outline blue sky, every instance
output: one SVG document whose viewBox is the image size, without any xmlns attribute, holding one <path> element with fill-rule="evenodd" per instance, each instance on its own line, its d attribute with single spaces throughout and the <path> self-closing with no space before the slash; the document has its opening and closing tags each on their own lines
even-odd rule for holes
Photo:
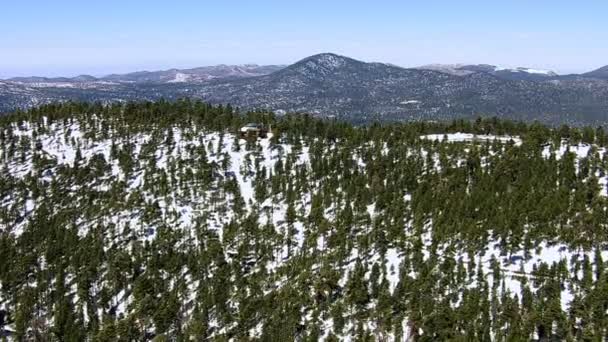
<svg viewBox="0 0 608 342">
<path fill-rule="evenodd" d="M 222 0 L 211 1 L 71 0 L 4 0 L 0 7 L 0 78 L 30 75 L 75 75 L 84 73 L 96 75 L 139 70 L 152 70 L 220 64 L 288 64 L 315 53 L 334 52 L 367 61 L 389 62 L 406 67 L 432 63 L 488 63 L 511 67 L 520 66 L 551 69 L 563 73 L 587 71 L 608 64 L 608 24 L 606 20 L 608 0 L 591 0 L 582 2 L 555 0 L 453 1 L 343 1 L 339 0 L 275 1 L 244 1 Z"/>
</svg>

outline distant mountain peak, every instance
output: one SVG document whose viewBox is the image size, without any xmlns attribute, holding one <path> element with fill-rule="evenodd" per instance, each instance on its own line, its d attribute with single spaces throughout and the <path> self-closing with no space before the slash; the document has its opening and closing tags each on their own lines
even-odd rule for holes
<svg viewBox="0 0 608 342">
<path fill-rule="evenodd" d="M 320 54 L 314 55 L 304 59 L 296 64 L 305 63 L 310 66 L 314 65 L 330 69 L 333 69 L 341 67 L 351 62 L 358 62 L 353 59 L 343 56 L 332 53 L 322 53 Z"/>
<path fill-rule="evenodd" d="M 337 59 L 351 59 L 351 58 L 341 55 L 334 53 L 328 52 L 324 52 L 326 53 L 321 53 L 309 56 L 303 59 L 306 60 L 318 60 Z"/>
<path fill-rule="evenodd" d="M 342 71 L 355 68 L 358 66 L 365 65 L 366 63 L 343 56 L 332 53 L 322 53 L 320 54 L 314 55 L 301 60 L 290 66 L 284 69 L 284 73 L 294 73 L 308 76 L 306 77 L 327 76 Z"/>
<path fill-rule="evenodd" d="M 84 75 L 79 75 L 71 79 L 75 80 L 73 81 L 90 82 L 95 81 L 98 79 L 95 77 L 90 75 L 86 75 L 82 74 Z"/>
</svg>

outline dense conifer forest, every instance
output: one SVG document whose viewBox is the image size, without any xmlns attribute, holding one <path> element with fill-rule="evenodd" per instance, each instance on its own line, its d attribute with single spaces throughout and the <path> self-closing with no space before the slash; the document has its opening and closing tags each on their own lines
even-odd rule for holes
<svg viewBox="0 0 608 342">
<path fill-rule="evenodd" d="M 603 341 L 608 338 L 608 286 L 607 135 L 602 128 L 549 127 L 495 119 L 356 126 L 337 121 L 321 120 L 305 115 L 276 116 L 265 112 L 242 113 L 229 106 L 218 106 L 188 100 L 102 105 L 98 103 L 68 103 L 48 105 L 0 117 L 0 339 L 50 341 L 527 341 L 532 340 Z M 272 127 L 268 138 L 240 138 L 238 129 L 250 121 Z"/>
</svg>

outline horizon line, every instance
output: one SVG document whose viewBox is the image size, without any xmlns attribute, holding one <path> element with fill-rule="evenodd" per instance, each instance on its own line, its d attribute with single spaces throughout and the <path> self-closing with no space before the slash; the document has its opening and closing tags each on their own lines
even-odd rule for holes
<svg viewBox="0 0 608 342">
<path fill-rule="evenodd" d="M 205 65 L 193 65 L 166 67 L 136 67 L 130 68 L 126 65 L 109 67 L 108 68 L 122 69 L 125 71 L 91 72 L 69 72 L 53 71 L 49 74 L 39 73 L 18 73 L 8 77 L 7 74 L 0 71 L 0 80 L 4 81 L 8 81 L 19 78 L 32 78 L 36 77 L 53 79 L 54 78 L 74 78 L 84 76 L 97 78 L 98 79 L 116 75 L 123 75 L 137 73 L 148 73 L 163 72 L 177 70 L 189 70 L 193 69 L 226 66 L 258 66 L 262 67 L 269 66 L 278 66 L 287 67 L 312 57 L 323 55 L 333 55 L 351 59 L 361 62 L 368 63 L 377 63 L 390 65 L 406 69 L 414 69 L 429 66 L 455 66 L 478 65 L 488 65 L 506 69 L 528 68 L 545 70 L 554 72 L 559 76 L 578 75 L 594 71 L 602 68 L 608 65 L 599 66 L 587 71 L 570 71 L 564 72 L 542 68 L 544 67 L 507 65 L 498 63 L 460 62 L 453 62 L 445 63 L 432 61 L 428 63 L 414 66 L 405 66 L 391 62 L 369 61 L 331 52 L 324 52 L 310 55 L 290 63 L 251 63 L 251 62 L 231 64 L 227 63 L 213 63 Z M 89 67 L 91 69 L 96 67 Z"/>
</svg>

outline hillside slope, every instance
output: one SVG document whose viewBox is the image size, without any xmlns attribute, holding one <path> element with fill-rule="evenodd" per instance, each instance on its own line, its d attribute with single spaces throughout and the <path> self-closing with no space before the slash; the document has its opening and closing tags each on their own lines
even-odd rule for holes
<svg viewBox="0 0 608 342">
<path fill-rule="evenodd" d="M 239 117 L 228 108 L 184 101 L 106 107 L 77 104 L 45 107 L 0 120 L 0 285 L 0 311 L 7 317 L 0 327 L 14 336 L 66 340 L 150 340 L 160 337 L 237 340 L 448 340 L 513 340 L 605 336 L 608 329 L 606 271 L 607 246 L 606 137 L 602 131 L 584 130 L 553 131 L 541 126 L 524 126 L 493 120 L 471 123 L 395 125 L 359 128 L 292 115 L 279 119 L 261 112 Z M 268 139 L 243 140 L 233 133 L 247 120 L 272 124 L 274 131 Z"/>
</svg>

